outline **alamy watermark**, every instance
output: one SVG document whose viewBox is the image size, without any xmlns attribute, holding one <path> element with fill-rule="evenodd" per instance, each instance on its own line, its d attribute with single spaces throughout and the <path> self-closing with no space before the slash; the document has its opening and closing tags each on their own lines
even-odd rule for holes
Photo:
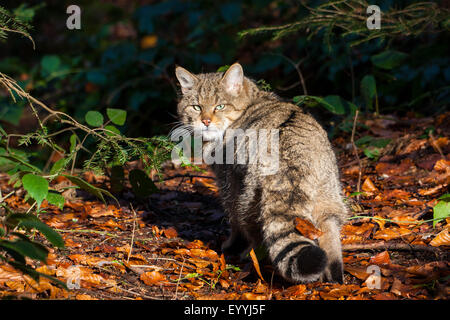
<svg viewBox="0 0 450 320">
<path fill-rule="evenodd" d="M 249 129 L 245 130 L 241 129 L 228 129 L 224 136 L 218 135 L 214 141 L 208 141 L 205 145 L 202 133 L 195 130 L 192 136 L 188 127 L 182 127 L 173 131 L 170 136 L 171 141 L 178 142 L 172 152 L 172 162 L 177 165 L 184 163 L 191 163 L 190 159 L 193 158 L 193 164 L 198 164 L 205 163 L 209 165 L 216 164 L 257 165 L 262 175 L 272 175 L 278 172 L 279 166 L 279 129 Z"/>
</svg>

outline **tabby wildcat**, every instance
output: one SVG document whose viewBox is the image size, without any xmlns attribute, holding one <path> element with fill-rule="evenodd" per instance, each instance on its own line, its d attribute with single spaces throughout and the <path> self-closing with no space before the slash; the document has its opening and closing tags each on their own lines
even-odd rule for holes
<svg viewBox="0 0 450 320">
<path fill-rule="evenodd" d="M 244 75 L 241 65 L 236 62 L 225 72 L 193 74 L 181 67 L 176 67 L 176 76 L 181 86 L 181 93 L 178 105 L 178 113 L 183 123 L 190 128 L 201 132 L 205 147 L 224 138 L 231 129 L 279 129 L 279 166 L 277 174 L 263 175 L 257 165 L 229 164 L 213 164 L 212 168 L 217 177 L 222 204 L 227 214 L 232 228 L 230 237 L 223 245 L 222 250 L 236 253 L 240 251 L 246 253 L 252 248 L 264 245 L 273 264 L 284 278 L 295 283 L 320 280 L 343 283 L 343 270 L 340 237 L 340 228 L 348 213 L 343 199 L 336 160 L 325 131 L 313 118 L 297 106 L 280 100 L 275 94 L 260 90 L 255 83 Z M 316 240 L 308 239 L 295 229 L 295 217 L 311 221 L 323 234 Z"/>
</svg>

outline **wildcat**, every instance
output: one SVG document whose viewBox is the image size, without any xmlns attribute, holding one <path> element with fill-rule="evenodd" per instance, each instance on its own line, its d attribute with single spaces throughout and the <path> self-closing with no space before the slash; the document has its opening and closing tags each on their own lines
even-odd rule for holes
<svg viewBox="0 0 450 320">
<path fill-rule="evenodd" d="M 343 200 L 336 159 L 325 131 L 313 118 L 296 105 L 283 101 L 274 94 L 259 89 L 255 82 L 244 76 L 242 66 L 236 62 L 225 72 L 193 74 L 181 67 L 176 68 L 176 76 L 182 89 L 178 104 L 178 113 L 184 125 L 202 134 L 205 148 L 219 140 L 221 144 L 231 129 L 277 129 L 279 133 L 279 168 L 275 174 L 261 174 L 257 164 L 213 164 L 212 168 L 217 178 L 220 198 L 231 224 L 231 235 L 221 248 L 226 252 L 236 253 L 240 251 L 244 253 L 263 244 L 274 266 L 285 279 L 294 283 L 320 280 L 343 283 L 342 253 L 340 239 L 340 229 L 348 213 Z M 296 230 L 294 221 L 296 217 L 312 222 L 323 234 L 316 240 L 309 239 Z"/>
</svg>

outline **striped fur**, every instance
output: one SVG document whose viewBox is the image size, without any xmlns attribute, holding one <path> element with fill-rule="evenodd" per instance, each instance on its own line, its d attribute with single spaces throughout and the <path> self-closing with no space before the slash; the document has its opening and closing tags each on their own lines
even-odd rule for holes
<svg viewBox="0 0 450 320">
<path fill-rule="evenodd" d="M 271 175 L 262 175 L 257 164 L 242 165 L 238 164 L 211 165 L 218 179 L 221 200 L 232 227 L 231 236 L 223 246 L 224 250 L 247 253 L 251 249 L 263 244 L 266 248 L 273 264 L 284 278 L 295 283 L 315 281 L 319 279 L 338 282 L 343 282 L 342 256 L 340 238 L 340 228 L 348 213 L 343 199 L 336 160 L 326 133 L 314 119 L 297 106 L 283 101 L 272 93 L 259 90 L 253 81 L 243 76 L 242 66 L 235 64 L 225 73 L 210 73 L 194 75 L 179 66 L 176 71 L 182 90 L 178 105 L 178 112 L 183 123 L 197 129 L 202 129 L 202 121 L 206 118 L 211 119 L 211 124 L 226 140 L 228 129 L 279 129 L 279 138 L 280 160 L 278 173 Z M 318 240 L 314 241 L 304 237 L 295 228 L 294 221 L 297 216 L 310 221 L 324 233 Z M 213 108 L 218 104 L 226 104 L 225 108 L 219 112 Z M 201 105 L 201 112 L 195 111 L 191 105 Z M 212 142 L 205 142 L 205 147 L 211 146 Z"/>
</svg>

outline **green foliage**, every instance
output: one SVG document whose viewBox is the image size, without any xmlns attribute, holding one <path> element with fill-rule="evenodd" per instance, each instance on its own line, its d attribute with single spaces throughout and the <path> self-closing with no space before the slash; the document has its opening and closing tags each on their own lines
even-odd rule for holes
<svg viewBox="0 0 450 320">
<path fill-rule="evenodd" d="M 381 150 L 388 145 L 391 141 L 391 139 L 381 138 L 375 138 L 371 136 L 365 136 L 355 141 L 355 145 L 358 147 L 362 148 L 365 155 L 369 158 L 373 160 L 377 160 L 381 154 Z"/>
<path fill-rule="evenodd" d="M 107 111 L 108 118 L 109 118 L 111 122 L 117 125 L 121 126 L 125 124 L 127 112 L 125 110 L 119 109 L 108 108 Z"/>
<path fill-rule="evenodd" d="M 393 50 L 387 50 L 372 56 L 371 58 L 371 62 L 376 66 L 383 69 L 390 70 L 401 65 L 405 60 L 408 56 L 407 54 L 397 51 Z"/>
<path fill-rule="evenodd" d="M 32 277 L 37 282 L 41 276 L 49 279 L 59 286 L 66 288 L 65 284 L 53 277 L 38 272 L 28 265 L 25 259 L 26 257 L 33 260 L 37 260 L 46 263 L 49 250 L 40 243 L 31 239 L 26 233 L 21 232 L 22 229 L 28 233 L 32 230 L 37 230 L 54 246 L 60 248 L 64 248 L 64 242 L 59 234 L 32 214 L 14 213 L 2 202 L 0 207 L 10 213 L 1 220 L 4 228 L 0 228 L 0 260 L 4 261 Z"/>
<path fill-rule="evenodd" d="M 19 7 L 12 13 L 0 6 L 0 40 L 5 40 L 7 37 L 7 33 L 17 33 L 21 34 L 29 39 L 34 43 L 29 33 L 31 26 L 27 23 L 33 18 L 35 10 L 38 8 L 36 7 L 32 8 L 28 8 L 23 4 Z"/>
<path fill-rule="evenodd" d="M 376 81 L 373 75 L 370 74 L 363 77 L 360 85 L 361 95 L 365 103 L 367 109 L 369 110 L 373 110 L 373 102 L 374 98 L 377 99 L 377 96 Z M 378 114 L 378 104 L 376 101 L 376 108 Z"/>
<path fill-rule="evenodd" d="M 38 208 L 39 208 L 43 200 L 47 197 L 49 184 L 47 180 L 40 176 L 31 173 L 27 173 L 22 178 L 22 184 L 24 188 L 32 198 L 36 201 Z"/>
<path fill-rule="evenodd" d="M 435 227 L 438 222 L 445 219 L 450 217 L 450 194 L 444 194 L 438 199 L 440 200 L 433 208 L 433 217 L 434 221 L 433 222 L 433 227 Z"/>
<path fill-rule="evenodd" d="M 279 26 L 260 27 L 246 30 L 239 32 L 240 37 L 262 33 L 272 33 L 274 41 L 275 40 L 285 37 L 301 30 L 310 29 L 310 37 L 322 32 L 325 34 L 325 40 L 330 44 L 330 39 L 334 33 L 340 32 L 340 36 L 344 38 L 356 38 L 356 40 L 351 41 L 350 45 L 355 46 L 374 39 L 379 39 L 383 40 L 404 35 L 415 36 L 425 33 L 436 32 L 450 29 L 449 22 L 449 10 L 439 7 L 437 3 L 429 2 L 414 3 L 402 9 L 391 9 L 383 12 L 382 18 L 383 26 L 380 30 L 371 30 L 366 27 L 366 9 L 371 4 L 363 0 L 353 0 L 343 1 L 339 0 L 337 1 L 328 1 L 316 7 L 309 7 L 305 4 L 310 14 L 297 21 Z"/>
<path fill-rule="evenodd" d="M 341 115 L 348 113 L 352 114 L 356 111 L 357 107 L 352 103 L 343 99 L 339 96 L 335 95 L 330 95 L 323 98 L 315 96 L 296 96 L 293 98 L 293 102 L 298 105 L 304 104 L 308 107 L 315 107 L 320 105 L 326 109 L 334 114 Z"/>
<path fill-rule="evenodd" d="M 103 125 L 104 118 L 102 114 L 96 111 L 88 111 L 85 116 L 85 121 L 91 126 L 95 127 L 99 127 Z"/>
</svg>

